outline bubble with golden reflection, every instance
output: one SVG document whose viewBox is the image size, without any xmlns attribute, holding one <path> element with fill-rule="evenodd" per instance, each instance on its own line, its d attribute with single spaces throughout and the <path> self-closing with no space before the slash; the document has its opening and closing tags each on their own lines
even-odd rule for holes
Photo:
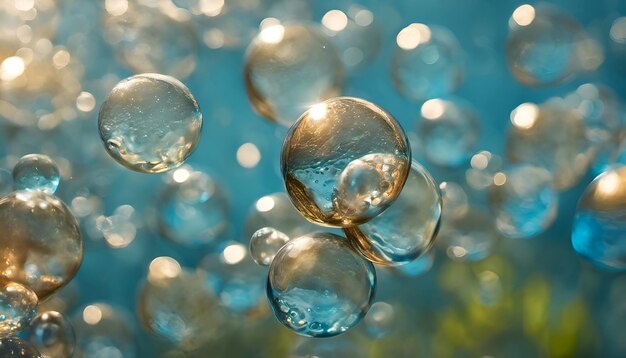
<svg viewBox="0 0 626 358">
<path fill-rule="evenodd" d="M 283 247 L 290 239 L 287 235 L 271 227 L 263 227 L 255 232 L 250 239 L 249 249 L 252 259 L 258 264 L 262 266 L 269 266 L 279 249 Z"/>
<path fill-rule="evenodd" d="M 45 358 L 68 357 L 72 357 L 76 341 L 75 333 L 73 328 L 69 321 L 60 313 L 55 311 L 47 311 L 40 314 L 33 320 L 29 329 L 28 336 L 29 341 Z"/>
<path fill-rule="evenodd" d="M 36 294 L 29 288 L 20 284 L 12 282 L 8 282 L 1 285 L 0 290 L 0 337 L 6 337 L 17 333 L 27 328 L 30 323 L 35 317 L 38 304 L 38 299 Z"/>
</svg>

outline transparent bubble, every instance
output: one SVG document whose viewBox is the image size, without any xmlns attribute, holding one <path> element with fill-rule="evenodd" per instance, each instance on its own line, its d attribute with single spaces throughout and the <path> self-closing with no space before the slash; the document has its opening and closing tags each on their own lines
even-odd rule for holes
<svg viewBox="0 0 626 358">
<path fill-rule="evenodd" d="M 128 317 L 118 309 L 104 303 L 93 303 L 76 312 L 72 319 L 72 324 L 75 330 L 76 336 L 76 340 L 75 357 L 108 358 L 132 358 L 136 357 L 136 349 L 134 339 L 134 333 Z"/>
<path fill-rule="evenodd" d="M 603 268 L 622 271 L 626 270 L 626 165 L 604 173 L 593 180 L 587 187 L 579 200 L 576 210 L 571 237 L 573 246 L 577 253 Z"/>
<path fill-rule="evenodd" d="M 380 339 L 387 335 L 392 328 L 395 321 L 394 318 L 394 311 L 393 306 L 385 302 L 380 301 L 373 304 L 363 320 L 363 324 L 366 332 L 373 338 Z"/>
<path fill-rule="evenodd" d="M 488 151 L 482 150 L 472 156 L 470 160 L 470 168 L 466 170 L 465 175 L 467 183 L 472 189 L 479 190 L 483 190 L 488 188 L 494 184 L 494 178 L 496 174 L 502 171 L 503 167 L 503 161 L 501 157 Z"/>
<path fill-rule="evenodd" d="M 324 225 L 345 227 L 366 222 L 387 208 L 400 193 L 410 169 L 411 152 L 406 135 L 394 118 L 378 106 L 364 100 L 346 97 L 332 99 L 316 105 L 306 112 L 291 129 L 286 138 L 282 149 L 281 166 L 288 194 L 298 211 L 310 221 Z M 347 217 L 346 212 L 340 213 L 336 208 L 341 182 L 361 193 L 367 193 L 366 197 L 376 197 L 375 192 L 385 190 L 385 194 L 379 197 L 374 206 L 365 206 L 367 212 L 359 211 Z M 355 161 L 371 160 L 367 158 L 383 158 L 386 163 L 393 158 L 393 165 L 377 164 L 373 166 L 374 170 L 357 170 L 353 172 L 347 168 Z M 376 157 L 363 157 L 375 153 Z"/>
<path fill-rule="evenodd" d="M 391 266 L 392 272 L 408 278 L 420 276 L 430 271 L 434 263 L 435 257 L 433 250 L 428 251 L 421 256 L 414 260 L 408 263 L 398 266 Z"/>
<path fill-rule="evenodd" d="M 12 335 L 26 329 L 35 316 L 37 311 L 38 299 L 36 294 L 27 287 L 17 283 L 10 282 L 2 284 L 0 288 L 0 337 L 4 337 Z"/>
<path fill-rule="evenodd" d="M 160 173 L 181 165 L 197 146 L 202 126 L 202 116 L 197 102 L 189 90 L 180 82 L 172 77 L 156 74 L 141 74 L 126 79 L 120 82 L 113 88 L 101 107 L 98 121 L 100 136 L 108 153 L 118 162 L 129 169 L 147 173 Z"/>
<path fill-rule="evenodd" d="M 421 115 L 417 123 L 417 131 L 421 148 L 428 160 L 438 165 L 452 167 L 464 164 L 471 155 L 480 135 L 480 124 L 477 116 L 471 105 L 464 100 L 456 99 L 432 99 L 425 102 L 421 108 Z"/>
<path fill-rule="evenodd" d="M 7 358 L 44 358 L 37 350 L 34 346 L 27 342 L 19 338 L 15 337 L 10 337 L 6 338 L 0 338 L 0 356 Z"/>
<path fill-rule="evenodd" d="M 558 195 L 552 187 L 552 176 L 547 170 L 529 165 L 521 164 L 510 167 L 507 171 L 496 174 L 495 184 L 489 189 L 489 204 L 492 211 L 495 215 L 496 226 L 504 236 L 511 238 L 526 238 L 535 236 L 547 229 L 555 220 L 558 209 Z"/>
<path fill-rule="evenodd" d="M 28 338 L 31 344 L 46 358 L 52 358 L 71 357 L 73 353 L 76 342 L 75 332 L 72 326 L 66 318 L 58 312 L 54 311 L 48 311 L 38 315 L 32 322 L 29 331 Z"/>
<path fill-rule="evenodd" d="M 311 358 L 315 357 L 324 358 L 343 358 L 347 357 L 354 358 L 365 358 L 369 356 L 361 345 L 345 336 L 339 336 L 324 339 L 304 338 L 304 337 L 295 344 L 288 356 L 288 358 Z"/>
<path fill-rule="evenodd" d="M 399 196 L 389 208 L 368 222 L 355 227 L 343 228 L 344 232 L 351 243 L 364 257 L 375 263 L 383 265 L 402 265 L 414 260 L 425 253 L 434 244 L 439 228 L 442 207 L 440 192 L 434 180 L 426 170 L 416 162 L 413 162 L 406 182 Z"/>
<path fill-rule="evenodd" d="M 264 227 L 255 232 L 251 238 L 249 247 L 251 258 L 258 264 L 262 266 L 269 266 L 274 258 L 279 249 L 283 247 L 290 239 L 287 235 L 271 227 Z"/>
<path fill-rule="evenodd" d="M 48 156 L 40 154 L 30 154 L 22 157 L 13 168 L 13 186 L 15 190 L 40 191 L 44 192 L 48 194 L 53 194 L 56 190 L 60 181 L 60 176 L 59 171 L 55 163 Z"/>
<path fill-rule="evenodd" d="M 266 227 L 271 227 L 285 234 L 290 238 L 295 238 L 316 230 L 317 226 L 311 223 L 302 217 L 294 207 L 289 198 L 285 193 L 280 192 L 261 197 L 256 201 L 249 214 L 246 220 L 245 227 L 245 237 L 252 237 L 257 230 Z"/>
<path fill-rule="evenodd" d="M 141 222 L 136 218 L 137 216 L 133 207 L 129 205 L 123 205 L 115 209 L 113 215 L 106 217 L 108 216 L 101 215 L 96 218 L 95 223 L 96 228 L 100 231 L 107 244 L 112 248 L 117 249 L 128 247 L 134 240 L 136 236 L 138 227 L 141 227 Z"/>
<path fill-rule="evenodd" d="M 0 262 L 0 275 L 2 279 L 22 283 L 34 291 L 41 301 L 45 299 L 73 278 L 83 258 L 83 250 L 82 239 L 77 223 L 69 208 L 56 197 L 40 192 L 16 191 L 0 199 L 0 251 L 3 258 Z"/>
<path fill-rule="evenodd" d="M 221 236 L 228 228 L 228 203 L 223 191 L 207 174 L 197 171 L 192 171 L 186 168 L 182 168 L 174 171 L 173 180 L 164 187 L 158 197 L 156 205 L 157 215 L 157 226 L 160 233 L 166 238 L 171 241 L 184 246 L 214 245 L 219 242 Z"/>
<path fill-rule="evenodd" d="M 585 125 L 588 139 L 595 145 L 600 146 L 614 138 L 619 134 L 621 109 L 618 97 L 611 88 L 601 84 L 586 83 L 580 86 L 573 92 L 564 98 L 565 102 L 574 109 L 578 110 Z"/>
<path fill-rule="evenodd" d="M 448 29 L 438 26 L 428 26 L 423 24 L 413 23 L 401 30 L 396 37 L 397 46 L 391 61 L 391 73 L 394 85 L 398 92 L 409 99 L 420 102 L 428 99 L 447 95 L 455 91 L 462 83 L 465 71 L 462 50 L 456 38 Z"/>
<path fill-rule="evenodd" d="M 355 326 L 366 313 L 369 308 L 374 293 L 376 278 L 374 267 L 350 248 L 347 240 L 334 234 L 318 232 L 292 239 L 278 253 L 270 266 L 267 295 L 276 318 L 288 328 L 301 335 L 315 337 L 326 337 L 338 335 Z"/>
<path fill-rule="evenodd" d="M 467 262 L 479 261 L 489 256 L 495 249 L 499 236 L 492 218 L 484 213 L 475 209 L 470 208 L 466 215 L 460 218 L 449 221 L 444 221 L 439 237 L 439 242 L 441 246 L 445 251 L 448 257 L 456 261 Z"/>
<path fill-rule="evenodd" d="M 305 110 L 316 103 L 340 95 L 343 83 L 343 67 L 334 47 L 324 35 L 315 27 L 299 24 L 286 25 L 276 24 L 264 28 L 248 47 L 244 72 L 248 97 L 254 109 L 261 115 L 266 118 L 288 126 L 294 123 Z"/>
<path fill-rule="evenodd" d="M 468 197 L 464 189 L 458 184 L 454 182 L 442 182 L 439 187 L 441 191 L 442 201 L 442 216 L 449 220 L 452 219 L 462 217 L 467 213 L 469 206 Z"/>
</svg>

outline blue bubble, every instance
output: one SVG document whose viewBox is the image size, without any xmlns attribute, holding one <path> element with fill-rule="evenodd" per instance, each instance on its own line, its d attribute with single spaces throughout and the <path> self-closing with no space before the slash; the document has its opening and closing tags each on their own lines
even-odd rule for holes
<svg viewBox="0 0 626 358">
<path fill-rule="evenodd" d="M 30 154 L 22 157 L 13 168 L 13 186 L 15 190 L 42 191 L 48 194 L 53 194 L 58 187 L 60 180 L 60 176 L 59 171 L 56 165 L 48 156 L 40 154 Z"/>
</svg>

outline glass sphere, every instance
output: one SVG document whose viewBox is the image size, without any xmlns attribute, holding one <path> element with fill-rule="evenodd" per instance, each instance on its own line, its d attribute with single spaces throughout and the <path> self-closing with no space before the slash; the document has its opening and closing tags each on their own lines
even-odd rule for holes
<svg viewBox="0 0 626 358">
<path fill-rule="evenodd" d="M 555 220 L 558 209 L 558 195 L 552 186 L 552 175 L 545 169 L 524 164 L 513 166 L 507 170 L 496 175 L 494 184 L 489 191 L 489 205 L 495 216 L 496 227 L 505 236 L 511 238 L 527 238 L 535 236 L 547 229 Z"/>
<path fill-rule="evenodd" d="M 466 215 L 460 218 L 454 219 L 450 221 L 444 221 L 439 237 L 439 242 L 446 253 L 448 257 L 456 261 L 467 262 L 479 261 L 489 256 L 494 250 L 499 239 L 499 235 L 494 224 L 492 217 L 480 211 L 470 208 Z"/>
<path fill-rule="evenodd" d="M 442 182 L 439 187 L 441 191 L 442 201 L 442 216 L 449 220 L 461 217 L 465 215 L 469 208 L 468 197 L 464 189 L 458 184 L 454 182 Z"/>
<path fill-rule="evenodd" d="M 118 309 L 104 303 L 93 303 L 76 312 L 72 319 L 72 324 L 75 330 L 76 336 L 76 346 L 74 356 L 81 357 L 107 358 L 111 357 L 122 358 L 135 358 L 137 355 L 136 350 L 134 333 L 128 316 Z"/>
<path fill-rule="evenodd" d="M 290 239 L 287 235 L 271 227 L 264 227 L 254 233 L 250 240 L 249 248 L 252 259 L 258 264 L 262 266 L 269 266 L 277 253 Z"/>
<path fill-rule="evenodd" d="M 345 227 L 365 223 L 386 209 L 399 195 L 410 170 L 411 152 L 407 137 L 394 118 L 378 106 L 361 99 L 344 97 L 327 100 L 309 109 L 290 130 L 283 144 L 281 162 L 282 171 L 288 193 L 297 210 L 310 221 L 323 225 Z"/>
<path fill-rule="evenodd" d="M 40 192 L 16 191 L 0 199 L 0 253 L 3 258 L 0 262 L 0 277 L 5 280 L 22 283 L 35 292 L 40 300 L 44 300 L 61 287 L 68 283 L 74 276 L 83 259 L 83 243 L 77 222 L 69 208 L 56 197 Z"/>
<path fill-rule="evenodd" d="M 251 43 L 246 54 L 244 73 L 248 97 L 254 109 L 264 117 L 287 126 L 292 125 L 305 110 L 316 103 L 340 95 L 343 83 L 343 67 L 334 47 L 321 31 L 312 26 L 294 23 L 285 25 L 279 24 L 269 26 L 263 29 Z"/>
<path fill-rule="evenodd" d="M 58 312 L 54 311 L 48 311 L 38 315 L 32 322 L 29 331 L 28 338 L 31 344 L 46 358 L 55 358 L 72 357 L 76 341 L 75 333 L 73 327 L 65 317 Z"/>
<path fill-rule="evenodd" d="M 438 233 L 442 207 L 440 191 L 433 178 L 421 165 L 414 161 L 405 184 L 399 196 L 389 208 L 368 222 L 361 225 L 342 229 L 354 247 L 367 259 L 377 264 L 384 265 L 402 265 L 410 262 L 422 255 L 433 245 Z"/>
<path fill-rule="evenodd" d="M 188 247 L 209 246 L 217 244 L 228 227 L 228 203 L 223 191 L 207 174 L 197 171 L 192 171 L 182 168 L 175 171 L 172 181 L 163 188 L 158 196 L 156 204 L 157 216 L 157 227 L 162 236 L 175 243 Z"/>
<path fill-rule="evenodd" d="M 363 320 L 365 330 L 372 338 L 379 339 L 387 335 L 393 326 L 394 322 L 394 309 L 390 304 L 380 301 L 382 302 L 375 302 L 372 306 Z"/>
<path fill-rule="evenodd" d="M 626 271 L 626 165 L 604 173 L 593 180 L 587 187 L 579 200 L 576 210 L 571 237 L 573 247 L 577 253 L 601 267 L 611 270 Z"/>
<path fill-rule="evenodd" d="M 0 290 L 0 337 L 4 337 L 12 335 L 26 329 L 35 316 L 38 303 L 37 295 L 27 287 L 17 283 L 9 282 L 1 285 Z"/>
<path fill-rule="evenodd" d="M 19 338 L 15 337 L 9 337 L 5 338 L 0 338 L 0 356 L 4 358 L 44 358 L 37 350 L 33 345 Z"/>
<path fill-rule="evenodd" d="M 338 335 L 355 326 L 367 312 L 373 297 L 376 281 L 376 274 L 373 265 L 352 250 L 347 240 L 334 234 L 318 232 L 292 239 L 280 250 L 272 262 L 268 276 L 267 295 L 274 314 L 281 323 L 298 334 L 314 337 L 326 337 Z"/>
<path fill-rule="evenodd" d="M 428 26 L 424 24 L 413 23 L 401 30 L 396 37 L 397 46 L 391 60 L 391 75 L 395 87 L 400 94 L 412 100 L 420 102 L 428 99 L 447 95 L 455 91 L 463 81 L 465 71 L 462 50 L 456 38 L 448 29 L 438 26 Z"/>
<path fill-rule="evenodd" d="M 15 190 L 42 191 L 48 194 L 53 194 L 56 190 L 60 181 L 60 176 L 59 171 L 56 165 L 48 156 L 40 154 L 30 154 L 22 157 L 13 168 L 13 186 Z"/>
<path fill-rule="evenodd" d="M 133 170 L 146 173 L 160 173 L 181 165 L 194 150 L 198 142 L 202 127 L 202 116 L 197 102 L 187 87 L 173 77 L 156 74 L 141 74 L 122 80 L 113 88 L 100 108 L 98 123 L 101 138 L 109 155 L 122 165 Z"/>
<path fill-rule="evenodd" d="M 421 106 L 421 115 L 417 123 L 417 132 L 421 149 L 428 160 L 440 166 L 455 167 L 465 164 L 471 155 L 480 135 L 480 123 L 474 110 L 470 104 L 460 99 L 430 99 Z"/>
</svg>

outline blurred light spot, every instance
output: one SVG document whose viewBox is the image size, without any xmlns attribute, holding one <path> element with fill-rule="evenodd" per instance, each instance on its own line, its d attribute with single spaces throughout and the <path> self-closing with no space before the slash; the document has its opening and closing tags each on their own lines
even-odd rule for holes
<svg viewBox="0 0 626 358">
<path fill-rule="evenodd" d="M 32 39 L 32 28 L 28 25 L 20 25 L 16 30 L 16 35 L 19 41 L 23 43 L 29 43 Z"/>
<path fill-rule="evenodd" d="M 493 178 L 493 181 L 496 186 L 501 186 L 505 184 L 507 179 L 506 175 L 504 173 L 500 172 L 499 172 L 495 174 Z"/>
<path fill-rule="evenodd" d="M 348 23 L 348 19 L 345 13 L 337 9 L 328 11 L 323 17 L 322 20 L 322 24 L 327 28 L 333 31 L 337 32 L 341 31 L 345 29 Z"/>
<path fill-rule="evenodd" d="M 354 47 L 349 47 L 344 51 L 342 56 L 345 64 L 349 66 L 355 66 L 362 62 L 364 58 L 364 56 L 363 51 L 358 48 Z"/>
<path fill-rule="evenodd" d="M 90 200 L 82 196 L 78 196 L 71 200 L 71 207 L 73 212 L 77 217 L 82 218 L 87 216 L 92 213 L 92 206 Z"/>
<path fill-rule="evenodd" d="M 221 13 L 224 6 L 224 0 L 200 0 L 199 2 L 199 6 L 200 10 L 204 15 L 212 17 L 219 15 Z"/>
<path fill-rule="evenodd" d="M 515 22 L 520 26 L 526 26 L 532 23 L 535 17 L 535 11 L 534 7 L 528 4 L 525 4 L 520 6 L 513 12 L 512 17 Z"/>
<path fill-rule="evenodd" d="M 465 248 L 458 246 L 453 246 L 448 248 L 447 253 L 449 257 L 454 258 L 462 258 L 467 255 L 467 251 Z"/>
<path fill-rule="evenodd" d="M 34 54 L 32 49 L 27 47 L 19 48 L 16 52 L 16 56 L 18 56 L 23 59 L 24 64 L 27 65 L 32 61 Z"/>
<path fill-rule="evenodd" d="M 259 27 L 260 30 L 263 30 L 269 27 L 277 25 L 280 25 L 281 21 L 277 19 L 272 17 L 268 17 L 268 18 L 263 19 L 260 24 Z"/>
<path fill-rule="evenodd" d="M 279 24 L 270 26 L 262 30 L 259 35 L 259 39 L 265 43 L 274 44 L 278 43 L 282 41 L 284 35 L 284 31 L 285 31 L 283 26 Z"/>
<path fill-rule="evenodd" d="M 176 170 L 175 170 L 172 176 L 174 181 L 178 183 L 182 183 L 184 182 L 190 177 L 191 173 L 187 168 L 180 168 Z"/>
<path fill-rule="evenodd" d="M 598 191 L 603 194 L 609 196 L 615 194 L 620 188 L 620 177 L 617 173 L 613 172 L 609 172 L 601 178 L 598 184 Z"/>
<path fill-rule="evenodd" d="M 470 165 L 475 169 L 482 170 L 486 168 L 487 168 L 491 155 L 492 154 L 486 151 L 482 151 L 478 153 L 474 155 L 473 155 L 470 161 Z"/>
<path fill-rule="evenodd" d="M 50 40 L 45 38 L 40 38 L 35 44 L 35 52 L 41 55 L 46 55 L 50 54 L 53 48 L 53 46 Z"/>
<path fill-rule="evenodd" d="M 105 10 L 112 16 L 120 16 L 124 14 L 125 14 L 128 9 L 128 4 L 127 0 L 105 0 Z"/>
<path fill-rule="evenodd" d="M 25 67 L 24 61 L 20 57 L 12 56 L 5 59 L 0 66 L 0 79 L 4 81 L 10 81 L 18 77 L 24 73 Z"/>
<path fill-rule="evenodd" d="M 418 23 L 413 23 L 401 30 L 398 34 L 396 38 L 397 45 L 401 48 L 405 50 L 411 50 L 416 48 L 419 44 L 425 43 L 429 41 L 431 37 L 431 30 L 427 25 Z"/>
<path fill-rule="evenodd" d="M 61 69 L 65 67 L 69 64 L 71 57 L 69 52 L 65 50 L 58 50 L 53 56 L 53 63 L 56 69 Z"/>
<path fill-rule="evenodd" d="M 34 8 L 35 2 L 34 0 L 15 0 L 15 8 L 20 11 L 28 11 Z"/>
<path fill-rule="evenodd" d="M 95 325 L 99 323 L 101 321 L 102 317 L 102 312 L 99 307 L 98 307 L 94 305 L 88 305 L 83 311 L 83 318 L 84 322 L 90 325 Z"/>
<path fill-rule="evenodd" d="M 223 252 L 222 255 L 224 262 L 228 264 L 236 264 L 243 260 L 246 254 L 246 249 L 243 245 L 239 244 L 233 244 L 226 247 Z"/>
<path fill-rule="evenodd" d="M 513 110 L 510 118 L 513 125 L 519 128 L 524 129 L 528 129 L 532 127 L 536 121 L 538 117 L 539 111 L 539 107 L 532 103 L 523 103 Z"/>
<path fill-rule="evenodd" d="M 256 166 L 259 162 L 261 158 L 261 154 L 257 147 L 252 143 L 245 143 L 239 147 L 236 154 L 237 160 L 240 165 L 245 168 L 252 168 Z"/>
<path fill-rule="evenodd" d="M 443 114 L 445 109 L 444 102 L 439 99 L 431 99 L 423 103 L 421 110 L 421 114 L 425 119 L 432 120 L 436 120 L 440 118 Z"/>
<path fill-rule="evenodd" d="M 354 19 L 354 20 L 357 25 L 365 27 L 365 26 L 369 26 L 373 21 L 373 16 L 372 12 L 366 9 L 361 9 L 355 14 Z"/>
<path fill-rule="evenodd" d="M 313 106 L 309 109 L 309 113 L 312 119 L 315 120 L 319 120 L 325 117 L 327 112 L 327 108 L 325 104 L 324 103 L 320 103 Z"/>
<path fill-rule="evenodd" d="M 92 111 L 95 107 L 96 103 L 95 98 L 91 93 L 83 91 L 79 95 L 76 100 L 76 105 L 77 109 L 83 112 L 88 112 Z"/>
<path fill-rule="evenodd" d="M 221 30 L 217 29 L 212 29 L 205 32 L 203 36 L 203 40 L 208 47 L 212 49 L 218 49 L 224 46 L 225 40 L 225 35 Z"/>
<path fill-rule="evenodd" d="M 275 203 L 273 199 L 269 196 L 266 196 L 261 198 L 256 202 L 256 209 L 260 212 L 266 212 L 274 208 Z"/>
<path fill-rule="evenodd" d="M 166 256 L 161 256 L 163 257 L 158 257 L 152 260 L 149 266 L 148 279 L 152 283 L 165 279 L 174 278 L 180 275 L 182 271 L 180 264 L 174 259 Z"/>
<path fill-rule="evenodd" d="M 613 41 L 620 43 L 626 43 L 626 17 L 620 17 L 613 21 L 610 31 L 610 36 Z"/>
</svg>

